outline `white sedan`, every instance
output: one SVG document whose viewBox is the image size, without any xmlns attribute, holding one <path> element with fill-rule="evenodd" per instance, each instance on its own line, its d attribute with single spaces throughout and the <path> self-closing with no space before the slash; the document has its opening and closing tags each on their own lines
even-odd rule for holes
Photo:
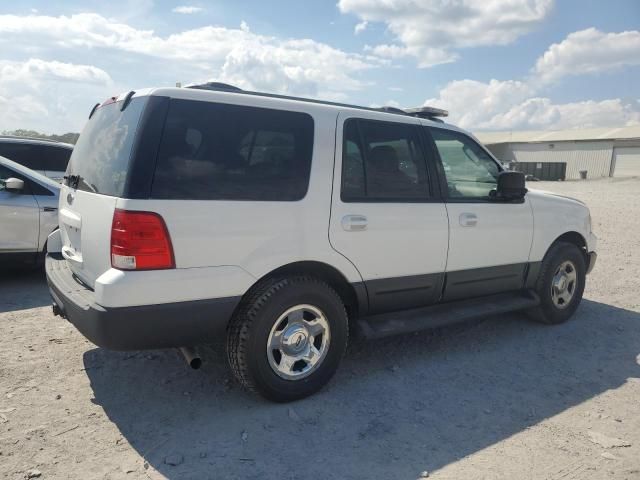
<svg viewBox="0 0 640 480">
<path fill-rule="evenodd" d="M 42 262 L 46 248 L 47 236 L 59 227 L 57 213 L 60 188 L 58 183 L 34 171 L 4 157 L 0 157 L 0 271 L 10 266 L 34 266 Z"/>
</svg>

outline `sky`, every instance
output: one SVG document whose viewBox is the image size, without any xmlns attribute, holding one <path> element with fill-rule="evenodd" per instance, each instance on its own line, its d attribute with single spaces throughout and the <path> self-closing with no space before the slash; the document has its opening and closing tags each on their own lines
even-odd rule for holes
<svg viewBox="0 0 640 480">
<path fill-rule="evenodd" d="M 427 105 L 448 109 L 450 122 L 473 131 L 615 127 L 640 124 L 640 0 L 338 0 L 200 1 L 136 0 L 0 1 L 0 6 L 0 131 L 24 128 L 53 134 L 81 130 L 93 105 L 115 94 L 140 88 L 219 81 L 249 89 L 373 106 L 413 107 Z"/>
</svg>

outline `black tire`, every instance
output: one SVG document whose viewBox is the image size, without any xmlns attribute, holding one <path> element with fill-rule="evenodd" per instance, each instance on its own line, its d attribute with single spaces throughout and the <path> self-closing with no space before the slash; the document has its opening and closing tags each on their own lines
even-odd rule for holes
<svg viewBox="0 0 640 480">
<path fill-rule="evenodd" d="M 310 276 L 294 276 L 268 279 L 257 285 L 242 302 L 230 323 L 227 335 L 227 355 L 231 368 L 239 382 L 246 388 L 276 402 L 288 402 L 306 397 L 318 391 L 329 381 L 336 371 L 346 349 L 348 338 L 348 318 L 343 302 L 337 293 L 325 282 Z M 285 379 L 278 375 L 270 365 L 267 350 L 267 341 L 277 320 L 289 309 L 298 305 L 310 305 L 322 311 L 329 326 L 330 340 L 323 358 L 309 375 L 299 379 Z"/>
<path fill-rule="evenodd" d="M 546 324 L 559 324 L 568 320 L 574 313 L 578 307 L 582 298 L 585 286 L 586 272 L 586 263 L 584 253 L 574 244 L 563 242 L 557 242 L 552 246 L 544 257 L 534 291 L 540 296 L 541 304 L 528 312 L 531 319 Z M 560 306 L 555 303 L 552 297 L 552 286 L 554 278 L 559 268 L 566 262 L 570 262 L 575 268 L 575 284 L 572 291 L 572 295 L 569 301 Z"/>
</svg>

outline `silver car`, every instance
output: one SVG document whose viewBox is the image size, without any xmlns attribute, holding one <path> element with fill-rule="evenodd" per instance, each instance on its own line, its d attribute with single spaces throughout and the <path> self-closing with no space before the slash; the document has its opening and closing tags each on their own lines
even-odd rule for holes
<svg viewBox="0 0 640 480">
<path fill-rule="evenodd" d="M 33 266 L 41 262 L 46 251 L 46 243 L 48 235 L 58 228 L 58 217 L 57 213 L 60 184 L 7 158 L 0 156 L 0 271 L 10 266 Z"/>
</svg>

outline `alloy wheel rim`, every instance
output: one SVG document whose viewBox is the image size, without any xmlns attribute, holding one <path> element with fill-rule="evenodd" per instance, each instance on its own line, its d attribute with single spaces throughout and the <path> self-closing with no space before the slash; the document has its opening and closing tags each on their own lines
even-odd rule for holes
<svg viewBox="0 0 640 480">
<path fill-rule="evenodd" d="M 326 315 L 318 308 L 312 305 L 302 304 L 288 309 L 278 317 L 271 330 L 267 340 L 267 356 L 271 367 L 276 374 L 285 380 L 297 380 L 307 377 L 319 367 L 326 356 L 330 341 L 330 330 Z"/>
<path fill-rule="evenodd" d="M 575 265 L 570 261 L 564 261 L 558 267 L 551 281 L 551 297 L 552 301 L 557 308 L 562 309 L 567 308 L 573 299 L 577 286 L 577 275 Z"/>
</svg>

